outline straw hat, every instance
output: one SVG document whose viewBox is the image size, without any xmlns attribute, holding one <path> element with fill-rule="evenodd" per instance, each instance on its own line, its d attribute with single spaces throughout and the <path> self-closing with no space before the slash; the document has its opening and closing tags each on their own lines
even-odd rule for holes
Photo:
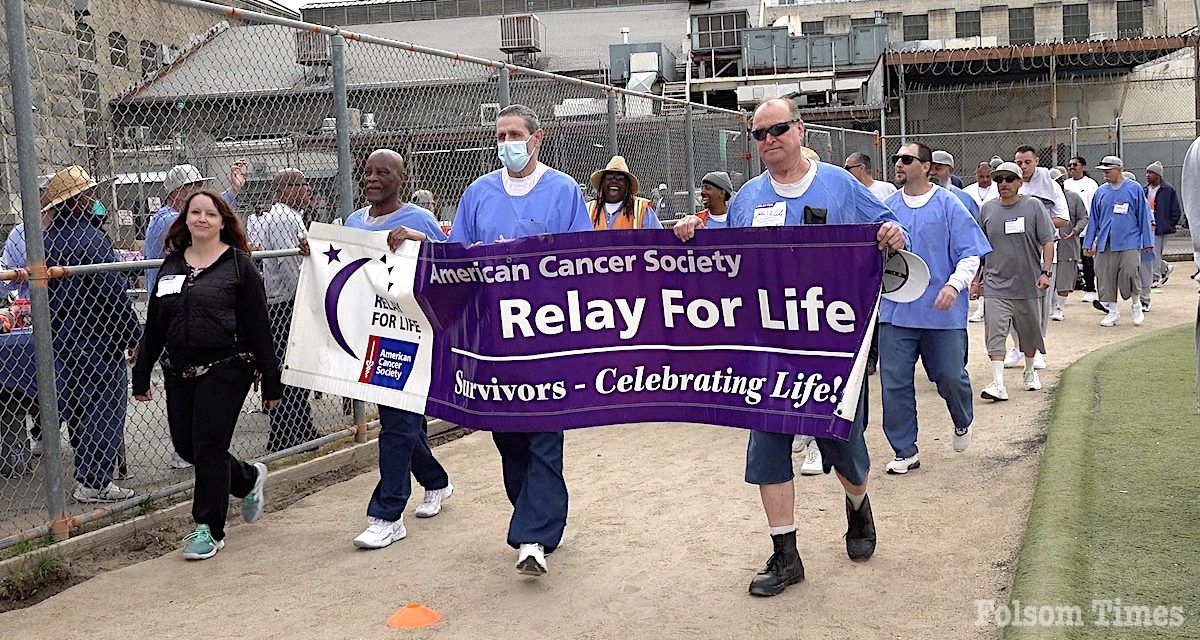
<svg viewBox="0 0 1200 640">
<path fill-rule="evenodd" d="M 817 162 L 821 161 L 819 154 L 814 150 L 806 146 L 802 146 L 801 150 L 803 155 L 810 161 Z"/>
<path fill-rule="evenodd" d="M 630 192 L 636 194 L 640 192 L 640 187 L 639 182 L 636 176 L 630 172 L 625 159 L 618 155 L 613 157 L 605 168 L 593 172 L 590 179 L 590 184 L 598 193 L 600 190 L 600 182 L 604 174 L 610 172 L 624 173 L 630 181 Z"/>
<path fill-rule="evenodd" d="M 98 183 L 80 166 L 74 165 L 62 170 L 52 176 L 47 183 L 45 197 L 47 203 L 41 210 L 45 211 L 63 203 L 98 186 Z"/>
</svg>

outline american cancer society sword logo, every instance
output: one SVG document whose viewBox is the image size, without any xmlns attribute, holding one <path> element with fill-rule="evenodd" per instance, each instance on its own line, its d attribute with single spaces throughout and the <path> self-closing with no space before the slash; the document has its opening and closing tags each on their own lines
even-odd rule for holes
<svg viewBox="0 0 1200 640">
<path fill-rule="evenodd" d="M 342 266 L 341 250 L 331 243 L 328 250 L 322 253 L 327 259 L 326 267 L 333 269 L 336 262 L 340 267 L 330 280 L 325 293 L 324 306 L 326 323 L 331 336 L 341 350 L 362 364 L 359 382 L 399 390 L 403 390 L 413 368 L 418 348 L 418 343 L 387 336 L 374 335 L 374 331 L 420 330 L 418 323 L 401 315 L 399 306 L 371 292 L 374 302 L 369 311 L 371 316 L 365 353 L 360 357 L 351 346 L 339 315 L 339 303 L 352 277 L 376 260 L 371 258 L 357 258 Z M 386 270 L 388 291 L 394 286 L 392 277 L 395 265 L 389 263 L 389 256 L 384 254 L 378 260 Z M 368 313 L 365 309 L 357 308 L 354 313 Z"/>
</svg>

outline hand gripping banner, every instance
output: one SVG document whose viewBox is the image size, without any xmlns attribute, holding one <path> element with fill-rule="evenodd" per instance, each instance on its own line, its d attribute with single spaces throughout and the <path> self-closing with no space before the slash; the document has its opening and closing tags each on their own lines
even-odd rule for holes
<svg viewBox="0 0 1200 640">
<path fill-rule="evenodd" d="M 877 225 L 836 225 L 707 231 L 684 244 L 669 231 L 615 231 L 546 235 L 486 245 L 406 242 L 395 254 L 387 250 L 385 234 L 314 223 L 309 236 L 311 251 L 302 270 L 283 378 L 285 383 L 431 415 L 474 429 L 527 432 L 653 421 L 689 422 L 846 439 L 856 411 L 881 290 L 883 256 L 876 246 Z"/>
</svg>

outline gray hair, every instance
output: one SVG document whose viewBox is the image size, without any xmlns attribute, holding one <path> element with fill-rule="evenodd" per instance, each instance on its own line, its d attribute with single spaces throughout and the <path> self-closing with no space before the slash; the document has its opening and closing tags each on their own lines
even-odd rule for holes
<svg viewBox="0 0 1200 640">
<path fill-rule="evenodd" d="M 541 128 L 540 125 L 540 120 L 536 112 L 532 109 L 524 105 L 518 104 L 512 104 L 499 111 L 497 115 L 497 119 L 514 116 L 522 119 L 527 129 L 531 134 Z"/>
<path fill-rule="evenodd" d="M 760 103 L 755 110 L 754 115 L 765 106 L 774 102 L 786 106 L 792 119 L 802 120 L 802 118 L 799 107 L 795 101 L 787 98 L 773 98 Z"/>
</svg>

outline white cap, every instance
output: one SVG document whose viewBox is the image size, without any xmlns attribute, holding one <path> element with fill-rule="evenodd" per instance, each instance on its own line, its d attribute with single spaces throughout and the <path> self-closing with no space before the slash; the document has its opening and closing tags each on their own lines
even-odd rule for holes
<svg viewBox="0 0 1200 640">
<path fill-rule="evenodd" d="M 942 150 L 932 151 L 932 164 L 939 164 L 954 167 L 954 157 L 948 152 Z"/>
<path fill-rule="evenodd" d="M 201 173 L 195 166 L 188 164 L 173 166 L 166 174 L 163 181 L 164 189 L 168 196 L 177 189 L 186 185 L 211 181 L 212 178 L 203 177 Z"/>
<path fill-rule="evenodd" d="M 927 263 L 916 254 L 908 251 L 901 250 L 892 253 L 883 266 L 882 289 L 882 297 L 897 303 L 905 303 L 912 302 L 920 298 L 929 286 L 930 278 L 930 272 Z"/>
<path fill-rule="evenodd" d="M 1010 173 L 1018 178 L 1022 178 L 1022 173 L 1020 167 L 1014 162 L 1002 162 L 1001 164 L 992 170 L 991 175 L 994 179 L 998 174 L 1005 173 Z"/>
<path fill-rule="evenodd" d="M 1111 156 L 1105 156 L 1096 168 L 1102 170 L 1121 168 L 1123 168 L 1123 162 L 1120 157 L 1109 155 Z"/>
</svg>

